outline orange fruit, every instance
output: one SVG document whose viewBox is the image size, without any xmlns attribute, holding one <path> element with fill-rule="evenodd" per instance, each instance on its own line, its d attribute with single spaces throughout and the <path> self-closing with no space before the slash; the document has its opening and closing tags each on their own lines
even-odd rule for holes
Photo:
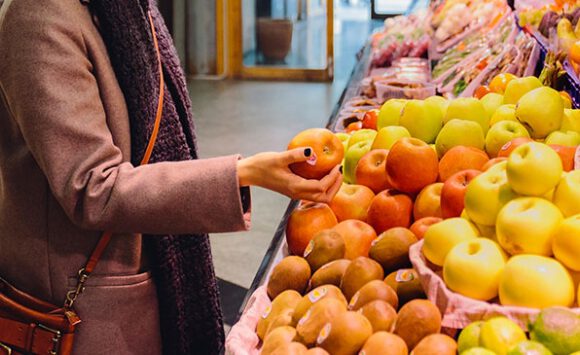
<svg viewBox="0 0 580 355">
<path fill-rule="evenodd" d="M 474 98 L 480 99 L 484 97 L 486 95 L 491 92 L 491 91 L 488 86 L 484 85 L 483 86 L 479 86 L 475 91 L 473 95 Z"/>
<path fill-rule="evenodd" d="M 580 40 L 578 40 L 570 47 L 569 52 L 569 57 L 570 61 L 580 64 Z"/>
<path fill-rule="evenodd" d="M 355 131 L 362 129 L 362 122 L 360 121 L 356 121 L 351 123 L 346 127 L 345 132 L 348 133 L 352 133 Z"/>
<path fill-rule="evenodd" d="M 491 81 L 489 85 L 491 92 L 500 93 L 498 94 L 503 94 L 508 83 L 512 80 L 518 77 L 510 73 L 503 73 L 495 76 Z"/>
</svg>

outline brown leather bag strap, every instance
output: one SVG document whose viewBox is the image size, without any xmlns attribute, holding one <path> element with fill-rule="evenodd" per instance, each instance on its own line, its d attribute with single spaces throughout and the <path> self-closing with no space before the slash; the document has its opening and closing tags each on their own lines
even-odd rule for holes
<svg viewBox="0 0 580 355">
<path fill-rule="evenodd" d="M 160 51 L 157 38 L 157 34 L 150 11 L 149 10 L 148 16 L 155 49 L 158 61 L 159 79 L 159 94 L 156 115 L 153 130 L 150 137 L 143 157 L 139 165 L 146 165 L 149 161 L 158 136 L 162 114 L 164 95 L 164 77 Z M 77 284 L 76 288 L 67 293 L 65 303 L 65 308 L 72 308 L 73 304 L 78 296 L 83 292 L 85 283 L 89 275 L 93 272 L 103 253 L 111 240 L 112 235 L 112 231 L 105 231 L 100 238 L 96 246 L 90 256 L 85 266 L 79 270 Z"/>
</svg>

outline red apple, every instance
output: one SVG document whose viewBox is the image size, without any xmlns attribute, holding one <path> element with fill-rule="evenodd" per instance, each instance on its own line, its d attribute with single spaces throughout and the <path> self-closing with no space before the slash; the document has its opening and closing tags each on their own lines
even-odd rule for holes
<svg viewBox="0 0 580 355">
<path fill-rule="evenodd" d="M 387 172 L 391 183 L 393 187 L 403 192 L 414 194 L 418 192 L 427 185 L 436 182 L 438 175 L 438 161 L 437 154 L 434 149 L 424 142 L 419 139 L 406 137 L 397 140 L 390 150 L 388 156 Z"/>
<path fill-rule="evenodd" d="M 441 191 L 444 183 L 438 182 L 439 183 L 434 183 L 427 186 L 423 189 L 421 191 L 415 200 L 414 204 L 413 215 L 415 220 L 430 216 L 435 217 L 441 217 Z"/>
<path fill-rule="evenodd" d="M 346 127 L 345 132 L 350 134 L 361 129 L 362 129 L 362 122 L 360 121 L 354 121 L 356 122 L 352 122 Z"/>
<path fill-rule="evenodd" d="M 365 113 L 362 120 L 362 128 L 365 128 L 377 130 L 377 121 L 378 117 L 379 109 L 372 109 L 365 112 Z"/>
<path fill-rule="evenodd" d="M 338 223 L 334 214 L 328 205 L 321 203 L 308 202 L 299 206 L 290 214 L 286 227 L 286 238 L 290 254 L 302 256 L 307 245 L 314 236 L 322 230 L 332 228 Z"/>
<path fill-rule="evenodd" d="M 489 160 L 481 169 L 482 172 L 486 171 L 492 166 L 503 161 L 505 161 L 508 159 L 505 157 L 497 157 Z"/>
<path fill-rule="evenodd" d="M 288 150 L 303 147 L 310 147 L 312 150 L 312 157 L 316 159 L 312 161 L 294 163 L 290 165 L 290 169 L 296 174 L 307 179 L 320 179 L 329 173 L 336 165 L 340 164 L 344 156 L 344 148 L 342 143 L 336 135 L 328 129 L 318 128 L 313 128 L 302 131 L 292 139 L 288 146 Z"/>
<path fill-rule="evenodd" d="M 481 173 L 481 171 L 472 169 L 470 170 L 465 170 L 457 173 L 450 177 L 444 184 L 441 193 L 441 205 L 442 215 L 444 219 L 455 217 L 459 217 L 464 208 L 465 193 L 467 186 L 471 180 Z"/>
<path fill-rule="evenodd" d="M 439 163 L 439 176 L 441 181 L 444 182 L 451 176 L 460 171 L 471 169 L 479 170 L 481 171 L 484 165 L 489 161 L 489 157 L 484 151 L 474 147 L 464 146 L 455 146 L 448 151 L 441 159 Z"/>
<path fill-rule="evenodd" d="M 355 219 L 363 221 L 366 221 L 368 208 L 370 205 L 375 195 L 373 191 L 367 187 L 362 185 L 357 185 L 343 184 L 329 205 L 339 222 L 349 219 Z"/>
<path fill-rule="evenodd" d="M 388 150 L 382 149 L 376 149 L 368 152 L 361 158 L 357 164 L 355 173 L 356 175 L 356 182 L 362 185 L 369 187 L 376 194 L 391 187 L 386 169 Z"/>
<path fill-rule="evenodd" d="M 563 170 L 567 172 L 574 170 L 575 162 L 574 164 L 576 151 L 578 147 L 577 146 L 573 147 L 554 144 L 549 144 L 549 146 L 557 152 L 560 157 L 562 161 L 563 166 Z"/>
<path fill-rule="evenodd" d="M 409 229 L 414 233 L 418 240 L 424 239 L 423 238 L 425 233 L 430 226 L 443 220 L 442 218 L 436 217 L 424 217 L 414 222 Z"/>
<path fill-rule="evenodd" d="M 367 221 L 375 230 L 379 234 L 393 227 L 403 227 L 408 228 L 411 223 L 413 208 L 413 201 L 409 196 L 399 191 L 391 189 L 388 189 L 376 195 L 369 207 Z"/>
<path fill-rule="evenodd" d="M 371 247 L 372 241 L 378 237 L 374 229 L 368 224 L 358 220 L 350 219 L 338 223 L 333 229 L 342 236 L 345 242 L 345 254 L 344 258 L 351 260 L 361 256 L 368 257 L 368 253 Z"/>
<path fill-rule="evenodd" d="M 529 142 L 533 142 L 533 139 L 526 137 L 518 137 L 504 144 L 500 150 L 499 151 L 497 157 L 505 157 L 507 158 L 512 151 L 519 146 Z"/>
</svg>

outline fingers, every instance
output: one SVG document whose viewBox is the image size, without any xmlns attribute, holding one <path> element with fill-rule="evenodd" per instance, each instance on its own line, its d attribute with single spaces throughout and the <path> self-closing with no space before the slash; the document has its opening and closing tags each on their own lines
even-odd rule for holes
<svg viewBox="0 0 580 355">
<path fill-rule="evenodd" d="M 342 181 L 342 175 L 340 172 L 340 166 L 336 166 L 330 173 L 320 180 L 302 180 L 298 188 L 300 191 L 299 196 L 304 199 L 318 202 L 329 203 L 334 197 L 340 188 Z"/>
<path fill-rule="evenodd" d="M 286 165 L 292 164 L 293 163 L 302 162 L 306 161 L 312 157 L 313 153 L 312 148 L 308 147 L 300 147 L 302 148 L 296 148 L 279 154 L 283 154 L 283 159 Z"/>
</svg>

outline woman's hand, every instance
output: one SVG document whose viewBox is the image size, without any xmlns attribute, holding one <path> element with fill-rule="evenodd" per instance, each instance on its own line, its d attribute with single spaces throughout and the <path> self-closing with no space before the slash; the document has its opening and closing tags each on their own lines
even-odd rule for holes
<svg viewBox="0 0 580 355">
<path fill-rule="evenodd" d="M 293 163 L 306 161 L 309 157 L 312 151 L 310 148 L 299 148 L 278 153 L 273 152 L 261 153 L 238 161 L 237 169 L 238 173 L 240 186 L 259 186 L 285 195 L 293 199 L 301 199 L 319 202 L 329 203 L 337 192 L 342 184 L 342 175 L 340 171 L 340 166 L 336 166 L 329 174 L 319 180 L 310 179 L 305 179 L 295 174 L 290 170 L 289 165 Z"/>
</svg>

